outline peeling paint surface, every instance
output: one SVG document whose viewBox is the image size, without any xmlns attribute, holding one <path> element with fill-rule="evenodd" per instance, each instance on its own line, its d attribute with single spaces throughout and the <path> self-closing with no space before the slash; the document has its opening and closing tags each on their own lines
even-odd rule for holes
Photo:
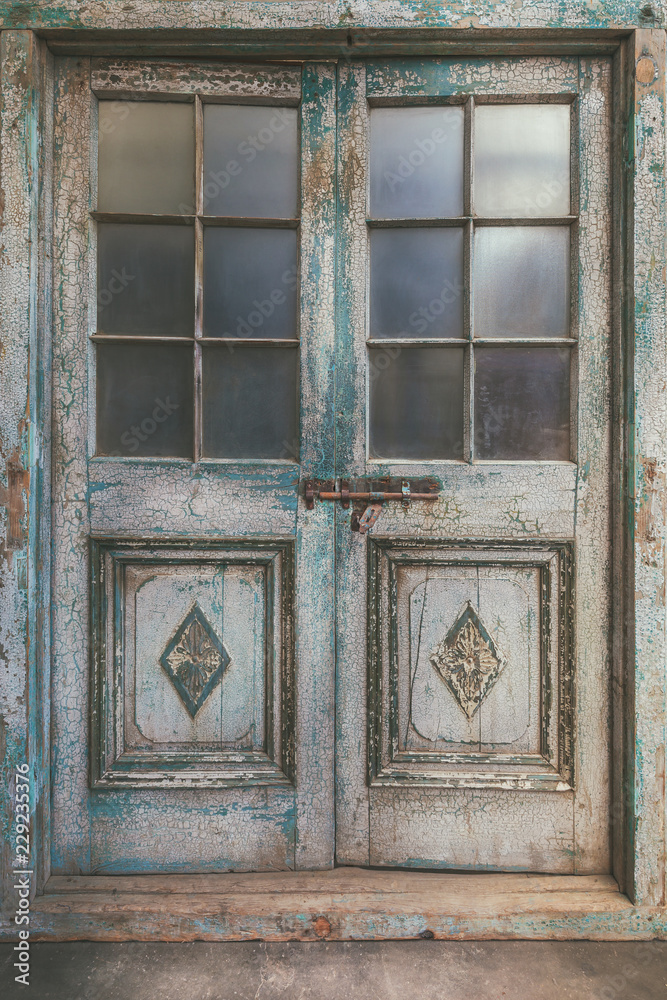
<svg viewBox="0 0 667 1000">
<path fill-rule="evenodd" d="M 120 5 L 110 0 L 98 0 L 82 7 L 73 0 L 51 0 L 41 3 L 5 2 L 0 9 L 2 27 L 39 29 L 111 28 L 125 31 L 153 28 L 221 29 L 315 27 L 329 28 L 426 27 L 450 28 L 459 30 L 503 28 L 562 28 L 597 29 L 639 26 L 659 26 L 665 22 L 667 11 L 664 0 L 651 4 L 652 17 L 641 13 L 642 8 L 629 0 L 594 0 L 571 3 L 560 0 L 518 0 L 512 3 L 502 0 L 455 2 L 445 5 L 427 0 L 325 0 L 308 0 L 228 3 L 223 0 L 161 0 L 149 3 L 142 1 Z"/>
<path fill-rule="evenodd" d="M 40 61 L 33 36 L 19 32 L 3 32 L 0 38 L 0 428 L 0 778 L 0 825 L 4 899 L 10 894 L 14 838 L 12 825 L 15 766 L 28 762 L 31 769 L 31 831 L 37 877 L 44 875 L 42 852 L 48 776 L 43 770 L 42 751 L 44 701 L 37 700 L 41 676 L 48 684 L 48 664 L 44 670 L 44 643 L 49 631 L 44 629 L 44 599 L 41 574 L 48 573 L 48 558 L 44 564 L 43 490 L 48 484 L 44 469 L 46 428 L 36 429 L 43 418 L 43 388 L 48 376 L 37 377 L 40 367 L 37 315 L 41 289 L 38 276 L 40 190 L 38 180 L 38 150 L 42 139 L 39 82 Z"/>
<path fill-rule="evenodd" d="M 87 416 L 94 413 L 90 353 L 90 274 L 94 273 L 94 227 L 88 214 L 94 195 L 95 96 L 92 93 L 89 59 L 66 57 L 58 61 L 55 132 L 55 495 L 62 498 L 54 513 L 53 870 L 58 872 L 281 870 L 295 867 L 330 867 L 333 859 L 333 597 L 320 578 L 331 579 L 332 510 L 321 507 L 308 513 L 299 501 L 299 470 L 292 462 L 192 463 L 95 457 Z M 150 97 L 204 92 L 206 95 L 296 101 L 302 95 L 302 329 L 318 331 L 318 340 L 304 336 L 301 357 L 301 465 L 319 476 L 332 473 L 332 379 L 336 72 L 330 66 L 262 67 L 256 75 L 246 65 L 208 71 L 205 66 L 97 61 L 92 68 L 92 85 L 100 93 L 115 96 L 138 90 Z M 196 722 L 185 711 L 158 667 L 161 652 L 194 601 L 215 621 L 232 659 L 218 690 L 198 712 Z M 272 540 L 284 549 L 295 543 L 299 589 L 261 577 L 249 596 L 238 575 L 253 569 L 248 560 L 277 559 Z M 249 703 L 223 725 L 240 745 L 221 752 L 211 727 L 218 694 L 224 702 L 220 726 L 237 697 Z M 253 613 L 261 616 L 261 628 L 253 629 L 254 644 L 265 628 L 267 638 L 253 657 L 246 648 Z M 89 704 L 89 672 L 93 653 L 98 663 L 92 703 Z M 263 747 L 244 745 L 246 723 Z M 249 676 L 233 682 L 240 663 L 251 664 Z M 116 542 L 121 557 L 94 554 Z M 216 557 L 226 566 L 211 580 Z M 92 579 L 94 635 L 89 630 Z M 153 670 L 153 684 L 147 684 L 146 671 Z"/>
<path fill-rule="evenodd" d="M 634 453 L 633 457 L 634 499 L 633 521 L 635 560 L 634 634 L 635 638 L 635 764 L 632 791 L 634 841 L 635 845 L 634 890 L 638 898 L 661 906 L 665 901 L 665 811 L 654 807 L 655 801 L 664 801 L 665 707 L 665 668 L 667 644 L 665 637 L 665 551 L 667 406 L 667 363 L 665 341 L 666 306 L 665 201 L 665 95 L 664 72 L 653 82 L 638 85 L 632 120 L 635 169 L 634 260 Z M 638 38 L 637 58 L 650 56 L 664 68 L 665 35 Z"/>
<path fill-rule="evenodd" d="M 338 427 L 338 475 L 433 476 L 443 484 L 437 503 L 387 506 L 370 535 L 382 545 L 412 545 L 401 573 L 374 561 L 371 539 L 368 556 L 348 530 L 348 515 L 338 514 L 338 648 L 342 663 L 338 676 L 337 843 L 341 863 L 434 868 L 495 868 L 580 873 L 610 870 L 609 778 L 610 588 L 611 341 L 610 190 L 611 65 L 609 61 L 547 57 L 492 60 L 426 59 L 374 60 L 341 68 L 342 168 L 339 199 L 341 308 L 339 321 L 338 410 L 347 416 Z M 431 100 L 469 93 L 503 97 L 558 94 L 575 95 L 579 129 L 575 156 L 579 218 L 576 334 L 578 338 L 577 463 L 457 464 L 366 461 L 367 393 L 367 183 L 369 156 L 369 108 L 367 100 Z M 466 572 L 493 573 L 494 557 L 474 549 L 474 539 L 499 545 L 504 539 L 526 556 L 535 541 L 573 539 L 575 576 L 571 594 L 560 608 L 545 600 L 560 657 L 569 646 L 568 629 L 576 628 L 577 653 L 562 658 L 548 696 L 549 656 L 544 650 L 525 692 L 543 707 L 538 759 L 559 742 L 574 756 L 572 785 L 562 774 L 543 775 L 519 742 L 513 752 L 499 735 L 493 740 L 460 733 L 447 721 L 449 736 L 427 739 L 444 693 L 420 673 L 421 641 L 429 648 L 452 626 L 468 601 L 483 620 L 493 601 L 480 582 L 470 586 Z M 527 652 L 513 631 L 510 603 L 497 599 L 497 635 L 508 661 L 503 677 L 509 678 Z M 508 732 L 521 702 L 520 691 L 512 689 L 511 706 L 489 708 L 500 733 L 504 721 Z M 404 731 L 407 717 L 420 719 L 418 749 L 406 750 Z M 450 566 L 454 546 L 462 567 L 456 579 Z M 361 698 L 370 658 L 371 665 L 365 703 Z M 563 579 L 556 574 L 553 595 L 563 589 Z M 359 607 L 369 592 L 367 619 Z M 495 694 L 501 699 L 504 688 L 501 678 Z M 368 746 L 359 736 L 366 727 Z M 558 739 L 548 732 L 556 724 Z"/>
<path fill-rule="evenodd" d="M 140 85 L 148 93 L 186 94 L 198 74 L 177 64 L 70 58 L 61 62 L 57 81 L 55 164 L 64 182 L 55 189 L 54 346 L 56 479 L 53 666 L 54 869 L 64 873 L 150 871 L 155 860 L 145 845 L 155 831 L 165 847 L 160 870 L 216 872 L 222 868 L 212 838 L 231 843 L 223 868 L 243 871 L 248 852 L 265 852 L 267 869 L 327 867 L 333 858 L 333 732 L 336 728 L 337 859 L 342 863 L 439 867 L 455 852 L 458 866 L 473 868 L 527 866 L 562 872 L 606 871 L 609 867 L 608 825 L 595 819 L 610 814 L 607 744 L 610 714 L 607 643 L 612 623 L 609 513 L 611 352 L 609 220 L 610 64 L 603 59 L 552 56 L 477 60 L 372 59 L 366 66 L 349 60 L 349 45 L 370 45 L 375 28 L 428 29 L 475 37 L 497 28 L 602 30 L 663 24 L 667 8 L 616 2 L 431 3 L 394 0 L 362 3 L 262 2 L 78 3 L 0 4 L 1 25 L 39 27 L 61 44 L 107 27 L 118 41 L 130 30 L 157 28 L 194 44 L 230 30 L 312 28 L 341 41 L 339 118 L 345 154 L 340 161 L 338 251 L 333 234 L 335 159 L 334 67 L 309 67 L 302 80 L 312 111 L 305 128 L 303 254 L 312 281 L 303 295 L 302 329 L 318 329 L 317 350 L 306 339 L 301 357 L 303 473 L 364 475 L 363 366 L 363 293 L 367 106 L 360 94 L 432 96 L 440 80 L 448 95 L 469 92 L 579 94 L 579 124 L 590 140 L 578 161 L 581 215 L 579 464 L 521 472 L 502 466 L 448 468 L 439 502 L 424 510 L 386 509 L 374 533 L 392 539 L 576 540 L 578 640 L 575 795 L 516 791 L 508 813 L 506 789 L 464 788 L 367 788 L 366 622 L 361 609 L 369 582 L 366 552 L 343 513 L 322 505 L 307 514 L 299 504 L 297 467 L 231 469 L 224 485 L 216 468 L 89 459 L 87 343 L 92 242 L 88 214 L 91 179 L 86 143 L 95 137 L 88 69 L 98 93 L 117 95 Z M 228 799 L 211 789 L 89 794 L 89 537 L 91 532 L 166 538 L 275 536 L 298 539 L 297 573 L 312 580 L 294 605 L 299 669 L 297 790 L 248 788 Z M 635 39 L 638 75 L 632 112 L 634 331 L 630 533 L 634 547 L 634 711 L 630 806 L 632 884 L 627 888 L 644 907 L 579 916 L 434 919 L 435 936 L 662 936 L 665 893 L 665 439 L 665 117 L 663 32 L 640 31 Z M 0 386 L 3 402 L 0 475 L 0 757 L 10 770 L 39 739 L 34 717 L 37 633 L 40 611 L 35 557 L 46 433 L 33 430 L 38 381 L 34 343 L 38 306 L 35 176 L 39 174 L 33 37 L 15 30 L 3 33 L 0 190 Z M 279 927 L 263 916 L 246 925 L 205 912 L 189 924 L 184 916 L 133 915 L 124 931 L 102 909 L 70 914 L 59 901 L 38 917 L 43 935 L 219 936 L 409 936 L 419 933 L 415 915 L 377 913 L 360 921 L 327 911 L 287 915 Z M 291 65 L 253 73 L 240 63 L 216 72 L 199 67 L 199 84 L 223 100 L 252 93 L 296 102 L 302 74 Z M 338 582 L 336 712 L 333 687 L 333 568 Z M 424 466 L 376 464 L 372 474 L 423 476 Z M 337 469 L 333 462 L 334 412 L 343 414 L 337 422 Z M 336 301 L 333 275 L 336 252 L 341 285 Z M 334 360 L 334 309 L 340 343 Z"/>
</svg>

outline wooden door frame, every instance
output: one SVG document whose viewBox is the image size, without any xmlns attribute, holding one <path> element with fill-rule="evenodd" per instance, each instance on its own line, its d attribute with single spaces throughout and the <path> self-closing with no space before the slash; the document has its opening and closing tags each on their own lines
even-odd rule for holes
<svg viewBox="0 0 667 1000">
<path fill-rule="evenodd" d="M 32 779 L 31 814 L 33 911 L 30 936 L 46 939 L 83 938 L 111 939 L 368 938 L 413 936 L 623 938 L 667 937 L 665 870 L 665 478 L 667 442 L 666 352 L 665 33 L 656 19 L 618 2 L 589 6 L 575 28 L 563 26 L 560 3 L 545 2 L 528 30 L 520 27 L 521 11 L 500 14 L 494 1 L 474 8 L 457 1 L 437 11 L 414 0 L 398 0 L 387 16 L 381 0 L 370 0 L 359 17 L 343 0 L 328 3 L 237 3 L 223 12 L 214 4 L 152 2 L 119 19 L 117 4 L 105 1 L 82 10 L 74 0 L 32 6 L 10 2 L 1 6 L 0 186 L 4 203 L 1 249 L 0 496 L 4 516 L 0 549 L 0 664 L 4 673 L 1 693 L 2 805 L 5 914 L 1 930 L 8 939 L 16 938 L 13 857 L 10 838 L 16 765 L 28 760 Z M 306 873 L 276 876 L 220 875 L 207 887 L 194 876 L 50 879 L 49 732 L 50 430 L 51 301 L 60 290 L 50 271 L 53 54 L 147 55 L 340 59 L 362 55 L 610 54 L 614 62 L 614 288 L 614 459 L 614 679 L 612 832 L 615 881 L 604 876 L 468 875 L 405 873 Z M 125 894 L 122 910 L 115 904 L 119 891 Z M 267 912 L 267 890 L 275 894 Z"/>
</svg>

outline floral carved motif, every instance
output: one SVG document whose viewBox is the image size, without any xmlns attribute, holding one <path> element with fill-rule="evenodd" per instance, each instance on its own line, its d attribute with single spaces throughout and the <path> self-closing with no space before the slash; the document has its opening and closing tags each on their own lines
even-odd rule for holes
<svg viewBox="0 0 667 1000">
<path fill-rule="evenodd" d="M 170 678 L 190 715 L 194 717 L 220 680 L 229 663 L 230 659 L 222 643 L 218 638 L 200 607 L 196 602 L 168 644 L 160 658 L 160 663 Z"/>
<path fill-rule="evenodd" d="M 506 659 L 500 652 L 472 606 L 469 602 L 467 607 L 431 654 L 430 661 L 434 668 L 451 692 L 468 719 L 471 719 L 497 680 L 506 663 Z"/>
</svg>

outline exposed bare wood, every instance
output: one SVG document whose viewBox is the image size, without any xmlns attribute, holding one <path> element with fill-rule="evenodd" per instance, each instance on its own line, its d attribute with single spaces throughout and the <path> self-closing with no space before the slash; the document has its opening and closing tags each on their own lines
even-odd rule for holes
<svg viewBox="0 0 667 1000">
<path fill-rule="evenodd" d="M 305 873 L 210 876 L 205 879 L 193 877 L 51 878 L 48 894 L 36 900 L 33 915 L 37 939 L 149 940 L 158 937 L 164 940 L 288 940 L 408 938 L 488 938 L 495 937 L 620 939 L 632 928 L 636 937 L 665 937 L 665 919 L 655 911 L 638 912 L 609 877 L 543 877 L 515 875 L 442 875 L 421 873 L 363 872 L 352 869 L 337 869 L 329 873 Z"/>
<path fill-rule="evenodd" d="M 153 100 L 161 98 L 193 100 L 194 90 L 203 98 L 223 100 L 238 103 L 245 101 L 257 104 L 266 98 L 279 99 L 281 103 L 297 104 L 301 95 L 301 75 L 299 67 L 265 64 L 252 66 L 242 64 L 197 62 L 187 64 L 183 62 L 97 59 L 92 63 L 91 88 L 98 97 L 112 97 L 116 99 Z"/>
<path fill-rule="evenodd" d="M 262 893 L 339 893 L 373 894 L 380 891 L 390 894 L 447 892 L 456 895 L 486 893 L 498 895 L 505 893 L 607 893 L 619 891 L 615 879 L 608 875 L 574 876 L 544 876 L 527 873 L 473 874 L 454 874 L 367 870 L 361 868 L 343 867 L 323 872 L 258 873 L 209 875 L 81 876 L 52 876 L 45 888 L 46 895 L 69 893 L 132 893 L 139 894 L 160 893 L 164 894 L 183 893 L 249 894 Z"/>
</svg>

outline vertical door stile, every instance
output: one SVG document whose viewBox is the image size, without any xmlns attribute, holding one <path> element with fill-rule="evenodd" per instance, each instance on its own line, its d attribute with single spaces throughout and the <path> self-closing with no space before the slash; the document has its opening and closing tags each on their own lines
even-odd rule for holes
<svg viewBox="0 0 667 1000">
<path fill-rule="evenodd" d="M 55 131 L 54 491 L 54 874 L 172 871 L 195 873 L 332 867 L 334 846 L 333 779 L 333 509 L 324 504 L 309 512 L 300 498 L 300 475 L 332 477 L 335 230 L 335 66 L 325 65 L 200 63 L 58 58 Z"/>
<path fill-rule="evenodd" d="M 368 111 L 365 93 L 366 67 L 362 61 L 346 60 L 339 65 L 338 295 L 336 362 L 336 476 L 364 476 L 366 461 L 366 405 L 367 365 L 365 339 L 368 282 L 366 212 L 368 164 Z M 349 514 L 336 508 L 336 642 L 337 664 L 336 703 L 336 855 L 338 864 L 369 864 L 369 804 L 366 783 L 367 672 L 366 668 L 367 646 L 366 606 L 367 556 L 358 534 L 351 533 Z"/>
<path fill-rule="evenodd" d="M 580 85 L 577 111 L 579 140 L 576 155 L 578 184 L 572 185 L 579 202 L 577 274 L 573 301 L 579 306 L 575 332 L 578 337 L 578 400 L 574 447 L 578 469 L 575 515 L 577 622 L 575 746 L 576 803 L 574 813 L 575 871 L 578 875 L 610 869 L 610 784 L 608 735 L 610 714 L 611 556 L 611 522 L 610 499 L 611 467 L 611 258 L 610 251 L 611 181 L 609 171 L 599 167 L 608 161 L 611 139 L 611 65 L 608 60 L 580 59 Z M 594 770 L 590 764 L 601 746 L 607 751 Z M 605 669 L 599 669 L 602 656 Z"/>
<path fill-rule="evenodd" d="M 333 377 L 335 270 L 336 80 L 334 64 L 306 64 L 303 69 L 301 129 L 302 162 L 301 173 L 302 215 L 300 239 L 302 304 L 300 321 L 301 365 L 301 480 L 313 477 L 330 478 L 333 474 L 334 418 Z M 300 498 L 296 574 L 298 593 L 296 623 L 297 703 L 296 723 L 297 831 L 295 862 L 297 868 L 327 868 L 333 866 L 334 838 L 334 660 L 333 535 L 334 513 L 331 505 L 319 504 L 307 511 Z"/>
<path fill-rule="evenodd" d="M 53 871 L 88 872 L 91 865 L 91 820 L 88 789 L 89 658 L 88 481 L 88 399 L 89 265 L 91 161 L 90 149 L 95 140 L 92 94 L 89 85 L 90 61 L 82 58 L 66 58 L 56 61 L 54 141 L 54 176 L 61 182 L 54 185 L 53 282 L 54 294 L 53 339 L 54 364 L 53 369 L 53 492 L 58 501 L 53 506 L 53 619 L 52 692 L 54 753 L 53 757 L 52 820 L 53 826 L 52 861 Z"/>
</svg>

